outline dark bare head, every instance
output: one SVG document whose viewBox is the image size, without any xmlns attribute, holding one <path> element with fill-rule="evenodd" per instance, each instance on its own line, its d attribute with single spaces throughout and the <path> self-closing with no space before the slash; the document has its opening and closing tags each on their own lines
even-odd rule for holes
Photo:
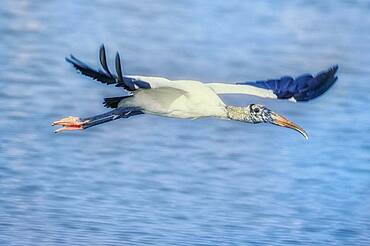
<svg viewBox="0 0 370 246">
<path fill-rule="evenodd" d="M 308 136 L 304 129 L 282 116 L 274 112 L 266 107 L 262 105 L 256 104 L 251 104 L 245 107 L 226 106 L 227 113 L 227 117 L 232 120 L 242 121 L 243 122 L 256 124 L 259 123 L 268 123 L 284 127 L 290 128 L 297 131 L 303 135 L 308 140 Z"/>
</svg>

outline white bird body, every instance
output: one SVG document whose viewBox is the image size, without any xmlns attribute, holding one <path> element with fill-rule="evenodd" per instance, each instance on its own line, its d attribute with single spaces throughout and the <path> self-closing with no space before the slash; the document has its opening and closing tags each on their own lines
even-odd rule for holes
<svg viewBox="0 0 370 246">
<path fill-rule="evenodd" d="M 133 96 L 124 99 L 119 103 L 118 107 L 139 107 L 143 109 L 143 112 L 156 115 L 180 118 L 189 118 L 212 117 L 227 118 L 225 104 L 212 88 L 201 82 L 190 80 L 179 80 L 173 81 L 163 78 L 155 77 L 133 76 L 127 76 L 129 77 L 148 82 L 151 86 L 151 89 L 139 89 L 133 92 Z"/>
</svg>

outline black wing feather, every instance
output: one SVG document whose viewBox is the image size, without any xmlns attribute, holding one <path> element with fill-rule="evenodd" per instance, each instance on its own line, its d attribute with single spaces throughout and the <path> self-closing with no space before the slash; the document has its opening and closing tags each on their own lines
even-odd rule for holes
<svg viewBox="0 0 370 246">
<path fill-rule="evenodd" d="M 100 71 L 95 71 L 97 70 L 93 69 L 76 58 L 72 55 L 68 58 L 67 56 L 66 61 L 72 64 L 77 70 L 81 72 L 81 74 L 85 75 L 103 83 L 107 84 L 111 84 L 116 83 L 115 79 L 104 73 Z"/>
<path fill-rule="evenodd" d="M 117 51 L 115 63 L 116 71 L 118 76 L 112 75 L 107 64 L 106 58 L 106 54 L 104 45 L 101 45 L 99 52 L 99 59 L 103 70 L 96 70 L 90 67 L 72 55 L 66 58 L 66 61 L 72 64 L 82 74 L 92 78 L 96 80 L 109 85 L 114 83 L 118 87 L 123 87 L 125 90 L 132 91 L 136 90 L 135 85 L 137 85 L 137 88 L 141 88 L 146 89 L 150 88 L 149 84 L 145 82 L 137 81 L 137 84 L 135 79 L 127 77 L 123 77 L 121 66 L 120 57 Z"/>
<path fill-rule="evenodd" d="M 311 74 L 306 74 L 299 76 L 294 79 L 289 76 L 284 76 L 279 79 L 273 79 L 262 81 L 236 83 L 243 85 L 249 85 L 270 90 L 276 95 L 278 99 L 286 99 L 293 98 L 297 101 L 307 101 L 318 97 L 328 90 L 337 80 L 337 76 L 335 75 L 338 69 L 338 65 L 335 65 L 327 70 L 319 73 L 315 76 L 309 75 Z"/>
<path fill-rule="evenodd" d="M 99 51 L 99 57 L 101 65 L 104 70 L 108 75 L 108 76 L 113 77 L 114 77 L 109 70 L 107 63 L 106 56 L 105 48 L 103 44 L 102 44 Z"/>
<path fill-rule="evenodd" d="M 123 78 L 123 76 L 121 66 L 120 57 L 118 52 L 116 53 L 115 64 L 117 75 L 118 79 L 117 77 L 117 82 L 120 83 L 124 81 Z"/>
</svg>

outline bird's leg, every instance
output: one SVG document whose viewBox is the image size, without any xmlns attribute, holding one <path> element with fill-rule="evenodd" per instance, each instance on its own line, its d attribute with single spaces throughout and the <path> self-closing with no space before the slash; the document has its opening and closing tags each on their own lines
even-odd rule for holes
<svg viewBox="0 0 370 246">
<path fill-rule="evenodd" d="M 56 130 L 55 133 L 64 131 L 81 130 L 97 125 L 101 124 L 121 118 L 127 118 L 134 115 L 143 114 L 143 113 L 139 108 L 135 107 L 128 107 L 126 108 L 118 108 L 103 114 L 98 115 L 81 119 L 80 117 L 76 117 L 70 116 L 54 122 L 53 121 L 52 126 L 59 125 L 63 127 Z"/>
</svg>

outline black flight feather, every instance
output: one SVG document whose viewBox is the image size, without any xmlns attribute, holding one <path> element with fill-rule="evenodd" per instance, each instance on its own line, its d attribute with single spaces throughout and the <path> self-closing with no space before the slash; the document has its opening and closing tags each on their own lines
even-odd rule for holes
<svg viewBox="0 0 370 246">
<path fill-rule="evenodd" d="M 104 45 L 102 44 L 99 51 L 99 57 L 101 65 L 104 70 L 109 76 L 113 78 L 113 77 L 109 70 L 106 59 L 106 54 Z"/>
<path fill-rule="evenodd" d="M 118 51 L 115 59 L 115 65 L 117 76 L 112 75 L 107 64 L 106 58 L 106 54 L 104 45 L 101 45 L 99 52 L 99 59 L 103 70 L 96 70 L 90 67 L 76 58 L 72 55 L 65 60 L 70 63 L 79 71 L 84 75 L 88 76 L 96 80 L 106 84 L 114 84 L 118 87 L 122 87 L 128 91 L 132 91 L 136 90 L 135 85 L 136 84 L 138 88 L 148 89 L 150 86 L 148 83 L 139 81 L 135 84 L 135 79 L 123 76 L 121 65 L 120 57 Z"/>
<path fill-rule="evenodd" d="M 338 65 L 334 65 L 327 70 L 321 72 L 314 76 L 307 74 L 302 75 L 295 78 L 288 76 L 284 76 L 279 79 L 274 79 L 252 82 L 248 82 L 236 83 L 242 85 L 248 85 L 269 90 L 272 90 L 278 99 L 286 99 L 293 98 L 297 101 L 307 101 L 318 97 L 328 90 L 337 80 L 337 76 L 335 75 L 338 69 Z"/>
<path fill-rule="evenodd" d="M 81 72 L 81 74 L 85 75 L 103 83 L 107 84 L 111 84 L 116 83 L 115 79 L 102 72 L 93 69 L 76 58 L 72 55 L 70 55 L 69 59 L 67 56 L 66 61 L 72 64 L 75 68 L 76 69 Z"/>
</svg>

